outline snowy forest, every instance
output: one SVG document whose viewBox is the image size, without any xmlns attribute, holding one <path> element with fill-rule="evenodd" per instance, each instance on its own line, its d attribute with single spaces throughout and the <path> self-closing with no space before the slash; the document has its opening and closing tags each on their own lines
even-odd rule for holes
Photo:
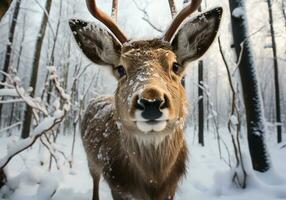
<svg viewBox="0 0 286 200">
<path fill-rule="evenodd" d="M 237 200 L 250 199 L 271 200 L 286 199 L 286 19 L 286 0 L 187 0 L 97 0 L 95 4 L 93 0 L 0 0 L 0 200 L 77 200 L 102 199 L 134 199 L 159 200 L 167 199 L 186 200 L 190 199 L 211 200 Z M 126 76 L 126 66 L 115 67 L 121 78 L 116 77 L 101 58 L 92 58 L 83 41 L 79 41 L 81 30 L 76 30 L 70 22 L 77 23 L 76 19 L 93 23 L 82 30 L 92 29 L 94 24 L 101 28 L 100 42 L 109 49 L 109 56 L 115 52 L 119 43 L 127 46 L 134 41 L 165 37 L 172 26 L 172 20 L 181 14 L 183 9 L 192 5 L 192 2 L 199 2 L 194 12 L 184 17 L 184 21 L 175 28 L 173 40 L 165 40 L 172 46 L 178 35 L 179 44 L 181 31 L 189 22 L 203 21 L 220 7 L 224 10 L 219 20 L 220 26 L 213 37 L 205 54 L 187 63 L 180 87 L 186 97 L 186 115 L 183 122 L 176 122 L 172 128 L 178 130 L 183 123 L 183 136 L 179 139 L 187 148 L 186 170 L 179 180 L 173 194 L 165 194 L 159 197 L 150 195 L 159 191 L 156 180 L 148 179 L 146 194 L 136 193 L 136 187 L 122 195 L 119 186 L 113 186 L 104 174 L 98 178 L 99 187 L 92 172 L 92 154 L 85 133 L 98 127 L 107 127 L 102 133 L 109 148 L 116 154 L 121 154 L 123 150 L 117 147 L 108 135 L 116 129 L 104 122 L 105 115 L 101 113 L 92 113 L 94 108 L 89 106 L 91 101 L 102 96 L 117 96 L 122 82 L 122 76 Z M 121 38 L 105 23 L 95 15 L 95 5 L 107 14 L 129 38 Z M 155 152 L 172 136 L 168 136 L 151 144 L 144 140 L 140 145 L 151 145 Z M 119 170 L 122 183 L 128 185 L 133 184 L 126 167 L 126 172 Z M 129 82 L 134 91 L 147 76 L 143 75 Z M 167 155 L 179 153 L 175 159 L 180 159 L 181 152 L 177 148 L 166 147 Z M 113 41 L 111 50 L 103 30 L 111 30 L 108 37 L 118 39 Z M 100 118 L 91 126 L 84 113 Z M 101 159 L 108 163 L 113 158 L 102 158 L 100 147 L 98 153 L 93 153 L 97 160 Z M 155 104 L 151 100 L 143 106 L 142 117 L 148 106 L 154 108 Z M 124 127 L 116 121 L 118 134 L 122 134 Z M 173 104 L 178 110 L 183 103 L 180 101 Z M 181 65 L 174 63 L 172 69 L 180 70 Z M 169 175 L 168 180 L 176 180 L 177 176 Z M 125 113 L 129 108 L 123 106 L 120 112 Z M 173 190 L 166 182 L 165 191 Z M 138 110 L 142 105 L 138 99 L 136 105 Z M 144 154 L 144 147 L 138 147 Z"/>
</svg>

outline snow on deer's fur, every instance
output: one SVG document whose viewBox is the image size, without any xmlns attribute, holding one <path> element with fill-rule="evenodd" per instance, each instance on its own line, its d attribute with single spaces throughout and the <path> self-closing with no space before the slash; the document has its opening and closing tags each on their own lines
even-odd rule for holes
<svg viewBox="0 0 286 200">
<path fill-rule="evenodd" d="M 98 191 L 100 176 L 104 177 L 110 188 L 114 199 L 125 199 L 160 200 L 173 199 L 179 181 L 186 172 L 187 150 L 183 132 L 186 107 L 186 97 L 182 81 L 187 63 L 197 59 L 204 54 L 214 40 L 219 27 L 222 12 L 222 8 L 216 8 L 187 21 L 181 26 L 182 21 L 199 7 L 201 0 L 194 0 L 179 13 L 178 13 L 164 36 L 160 38 L 149 40 L 134 41 L 130 42 L 113 20 L 98 8 L 95 1 L 88 0 L 87 4 L 90 12 L 108 27 L 112 34 L 108 31 L 99 27 L 95 24 L 77 20 L 70 20 L 70 26 L 77 42 L 87 57 L 95 63 L 112 67 L 115 76 L 118 80 L 118 86 L 114 96 L 100 98 L 92 100 L 86 111 L 82 124 L 82 140 L 86 151 L 90 173 L 93 179 L 93 200 L 99 199 Z"/>
</svg>

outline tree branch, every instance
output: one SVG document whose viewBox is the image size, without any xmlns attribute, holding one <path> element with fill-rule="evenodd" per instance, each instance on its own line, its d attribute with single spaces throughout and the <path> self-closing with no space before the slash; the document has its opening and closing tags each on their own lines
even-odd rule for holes
<svg viewBox="0 0 286 200">
<path fill-rule="evenodd" d="M 63 121 L 66 115 L 70 108 L 70 100 L 69 95 L 66 94 L 64 90 L 60 85 L 57 74 L 55 69 L 51 71 L 51 79 L 57 91 L 63 105 L 62 110 L 58 109 L 48 115 L 40 121 L 33 131 L 30 137 L 19 141 L 12 147 L 14 148 L 9 148 L 7 155 L 0 159 L 0 170 L 2 170 L 11 160 L 16 155 L 32 146 L 37 140 L 40 137 L 44 134 L 50 133 L 53 130 Z M 36 105 L 30 102 L 36 99 L 32 98 L 27 98 L 22 95 L 24 91 L 20 89 L 19 84 L 19 80 L 15 77 L 14 82 L 15 89 L 19 92 L 19 96 L 25 101 L 27 105 L 32 106 L 33 109 L 39 109 L 39 111 L 45 114 L 46 110 L 40 109 Z M 8 78 L 12 79 L 11 78 L 8 74 Z"/>
</svg>

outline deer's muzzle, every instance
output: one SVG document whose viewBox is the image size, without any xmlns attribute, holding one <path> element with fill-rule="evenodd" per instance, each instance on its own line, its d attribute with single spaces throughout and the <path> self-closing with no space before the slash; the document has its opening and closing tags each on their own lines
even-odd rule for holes
<svg viewBox="0 0 286 200">
<path fill-rule="evenodd" d="M 156 88 L 146 88 L 141 94 L 137 94 L 134 98 L 133 105 L 135 109 L 135 121 L 137 126 L 141 131 L 146 132 L 154 131 L 157 132 L 162 131 L 166 127 L 169 115 L 168 107 L 169 103 L 168 104 L 169 101 L 168 96 L 163 92 Z"/>
</svg>

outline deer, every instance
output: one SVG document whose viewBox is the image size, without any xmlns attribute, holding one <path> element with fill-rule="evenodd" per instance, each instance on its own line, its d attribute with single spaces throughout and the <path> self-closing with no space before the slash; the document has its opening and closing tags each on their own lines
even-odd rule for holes
<svg viewBox="0 0 286 200">
<path fill-rule="evenodd" d="M 187 65 L 203 56 L 215 39 L 219 28 L 223 11 L 222 7 L 217 7 L 191 18 L 188 17 L 199 8 L 202 0 L 193 0 L 188 4 L 176 15 L 163 36 L 146 40 L 129 40 L 111 17 L 98 7 L 95 0 L 86 0 L 88 11 L 105 26 L 77 19 L 70 19 L 69 24 L 76 42 L 87 58 L 96 64 L 110 69 L 117 80 L 117 88 L 112 96 L 97 97 L 91 100 L 86 110 L 81 123 L 81 138 L 86 153 L 89 170 L 93 181 L 93 200 L 99 200 L 99 183 L 101 176 L 107 182 L 114 200 L 126 200 L 130 199 L 147 200 L 160 200 L 173 199 L 180 181 L 185 176 L 187 169 L 188 152 L 184 132 L 188 105 L 183 82 Z"/>
</svg>

